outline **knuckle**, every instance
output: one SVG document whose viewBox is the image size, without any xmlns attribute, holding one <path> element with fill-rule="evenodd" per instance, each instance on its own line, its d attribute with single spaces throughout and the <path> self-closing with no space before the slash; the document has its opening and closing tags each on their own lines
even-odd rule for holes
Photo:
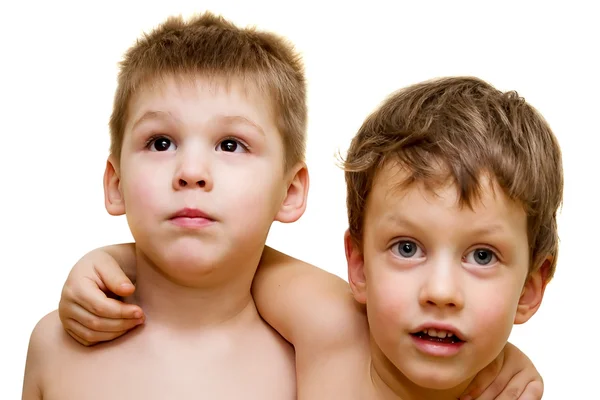
<svg viewBox="0 0 600 400">
<path fill-rule="evenodd" d="M 83 330 L 80 334 L 80 337 L 86 342 L 87 342 L 86 346 L 88 346 L 95 342 L 95 336 L 94 332 L 91 331 L 86 329 L 87 330 Z"/>
<path fill-rule="evenodd" d="M 99 330 L 101 324 L 100 320 L 96 317 L 94 316 L 90 316 L 85 322 L 86 327 L 87 327 L 92 330 L 96 330 L 95 331 Z"/>
<path fill-rule="evenodd" d="M 492 393 L 497 394 L 501 392 L 504 387 L 500 382 L 494 381 L 489 385 L 489 389 Z"/>
<path fill-rule="evenodd" d="M 91 305 L 92 311 L 93 313 L 97 315 L 104 315 L 106 311 L 106 309 L 103 305 L 97 304 L 93 304 Z"/>
<path fill-rule="evenodd" d="M 74 298 L 74 292 L 72 288 L 67 284 L 66 283 L 63 287 L 61 294 L 61 303 L 65 301 L 66 300 L 68 301 Z"/>
<path fill-rule="evenodd" d="M 509 387 L 511 388 L 507 388 L 505 392 L 505 398 L 508 400 L 518 400 L 520 396 L 521 393 L 519 389 L 514 387 Z"/>
</svg>

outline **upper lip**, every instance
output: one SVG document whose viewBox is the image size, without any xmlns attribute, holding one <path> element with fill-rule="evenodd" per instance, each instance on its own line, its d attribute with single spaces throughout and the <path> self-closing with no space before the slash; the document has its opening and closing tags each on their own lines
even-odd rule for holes
<svg viewBox="0 0 600 400">
<path fill-rule="evenodd" d="M 213 218 L 201 210 L 194 208 L 184 208 L 172 215 L 171 219 L 176 218 L 203 218 L 211 220 L 213 220 Z"/>
<path fill-rule="evenodd" d="M 421 325 L 415 329 L 410 333 L 416 333 L 421 332 L 427 329 L 432 329 L 450 332 L 455 336 L 462 341 L 466 341 L 466 337 L 464 333 L 457 328 L 450 324 L 445 323 L 433 322 L 429 322 Z"/>
</svg>

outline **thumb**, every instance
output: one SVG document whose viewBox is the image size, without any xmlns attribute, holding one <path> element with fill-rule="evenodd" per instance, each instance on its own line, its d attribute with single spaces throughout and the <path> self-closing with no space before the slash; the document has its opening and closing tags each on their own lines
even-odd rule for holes
<svg viewBox="0 0 600 400">
<path fill-rule="evenodd" d="M 100 288 L 105 291 L 111 292 L 120 297 L 126 297 L 131 295 L 135 291 L 135 287 L 131 281 L 122 270 L 120 266 L 114 258 L 108 255 L 101 262 L 97 262 L 94 266 L 95 271 L 100 282 L 98 282 Z"/>
</svg>

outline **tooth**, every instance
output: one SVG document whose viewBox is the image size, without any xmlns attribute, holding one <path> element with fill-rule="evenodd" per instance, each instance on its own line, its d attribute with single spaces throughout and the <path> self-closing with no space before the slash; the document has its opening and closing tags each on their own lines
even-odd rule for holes
<svg viewBox="0 0 600 400">
<path fill-rule="evenodd" d="M 446 333 L 447 335 L 446 331 L 439 331 L 437 335 L 438 338 L 446 338 Z"/>
<path fill-rule="evenodd" d="M 437 335 L 437 330 L 432 328 L 429 328 L 428 331 L 429 336 L 436 337 Z"/>
<path fill-rule="evenodd" d="M 428 330 L 426 329 L 425 329 L 421 332 L 426 335 L 428 334 Z"/>
<path fill-rule="evenodd" d="M 448 333 L 448 337 L 453 337 L 454 336 L 453 333 Z"/>
</svg>

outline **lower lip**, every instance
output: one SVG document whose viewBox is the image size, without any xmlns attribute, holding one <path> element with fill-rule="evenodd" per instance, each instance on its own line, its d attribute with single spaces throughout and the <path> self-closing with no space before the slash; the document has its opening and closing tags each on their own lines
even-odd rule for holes
<svg viewBox="0 0 600 400">
<path fill-rule="evenodd" d="M 172 223 L 178 226 L 188 228 L 202 228 L 213 224 L 214 221 L 206 218 L 198 217 L 176 217 L 171 219 Z"/>
<path fill-rule="evenodd" d="M 460 350 L 464 342 L 450 343 L 445 343 L 437 342 L 425 339 L 411 335 L 411 337 L 416 346 L 418 350 L 425 354 L 436 357 L 450 357 L 456 355 Z"/>
</svg>

